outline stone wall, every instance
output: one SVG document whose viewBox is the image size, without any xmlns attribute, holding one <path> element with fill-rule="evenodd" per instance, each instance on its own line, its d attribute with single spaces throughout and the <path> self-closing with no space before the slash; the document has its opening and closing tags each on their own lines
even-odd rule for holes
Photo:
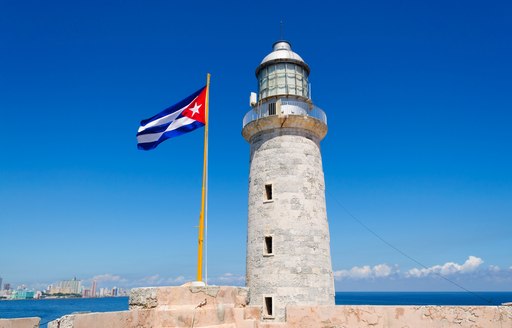
<svg viewBox="0 0 512 328">
<path fill-rule="evenodd" d="M 129 303 L 129 311 L 79 314 L 65 316 L 50 323 L 47 328 L 153 328 L 182 327 L 253 328 L 257 327 L 256 322 L 259 318 L 259 308 L 247 308 L 248 298 L 248 292 L 246 288 L 236 287 L 209 287 L 161 287 L 139 288 L 131 291 Z"/>
<path fill-rule="evenodd" d="M 78 314 L 65 316 L 49 324 L 49 328 L 168 328 L 176 327 L 215 328 L 361 328 L 365 327 L 378 328 L 507 328 L 512 328 L 512 306 L 296 306 L 286 306 L 286 322 L 262 321 L 261 308 L 248 305 L 248 292 L 247 288 L 227 287 L 162 287 L 134 289 L 130 297 L 130 310 L 119 312 Z M 32 326 L 0 326 L 0 328 L 35 328 Z"/>
<path fill-rule="evenodd" d="M 135 289 L 131 292 L 128 311 L 78 314 L 67 315 L 49 323 L 47 328 L 172 328 L 176 327 L 201 328 L 367 328 L 512 328 L 512 306 L 297 306 L 286 306 L 286 322 L 262 321 L 261 307 L 249 306 L 248 289 L 237 287 L 207 287 L 161 287 Z M 0 319 L 0 328 L 39 328 L 40 318 L 22 318 L 20 319 Z"/>
<path fill-rule="evenodd" d="M 39 327 L 40 319 L 41 318 L 37 318 L 33 317 L 35 318 L 29 318 L 7 319 L 0 319 L 0 328 L 35 328 Z M 1 312 L 0 315 L 1 317 Z"/>
<path fill-rule="evenodd" d="M 173 327 L 220 328 L 394 328 L 459 328 L 463 327 L 472 328 L 512 328 L 512 307 L 499 306 L 494 307 L 486 306 L 479 307 L 409 306 L 326 306 L 310 307 L 292 306 L 287 308 L 286 322 L 259 321 L 259 310 L 252 308 L 236 308 L 223 307 L 204 309 L 185 308 L 162 310 L 133 310 L 120 312 L 80 314 L 66 316 L 49 324 L 48 328 L 169 328 Z M 34 328 L 34 326 L 0 326 L 4 328 Z"/>
<path fill-rule="evenodd" d="M 512 307 L 506 306 L 335 306 L 301 307 L 296 306 L 287 308 L 287 327 L 316 327 L 320 328 L 347 327 L 398 328 L 448 328 L 453 327 L 490 328 L 495 327 L 499 328 L 512 327 Z"/>
</svg>

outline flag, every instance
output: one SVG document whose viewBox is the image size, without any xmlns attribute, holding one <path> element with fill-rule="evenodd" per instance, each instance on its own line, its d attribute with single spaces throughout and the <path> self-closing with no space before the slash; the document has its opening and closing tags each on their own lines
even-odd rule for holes
<svg viewBox="0 0 512 328">
<path fill-rule="evenodd" d="M 156 115 L 146 120 L 142 120 L 139 128 L 137 134 L 138 149 L 147 150 L 153 149 L 165 140 L 194 130 L 204 126 L 206 122 L 205 118 L 206 104 L 206 86 L 174 105 L 168 108 Z"/>
</svg>

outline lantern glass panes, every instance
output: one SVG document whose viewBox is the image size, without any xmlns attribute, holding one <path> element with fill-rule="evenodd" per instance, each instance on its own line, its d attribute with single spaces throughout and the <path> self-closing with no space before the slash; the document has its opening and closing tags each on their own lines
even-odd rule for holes
<svg viewBox="0 0 512 328">
<path fill-rule="evenodd" d="M 308 97 L 308 92 L 307 71 L 300 66 L 293 63 L 277 63 L 261 69 L 258 74 L 259 86 L 259 92 L 260 100 L 270 96 L 285 95 L 295 95 L 304 97 Z"/>
</svg>

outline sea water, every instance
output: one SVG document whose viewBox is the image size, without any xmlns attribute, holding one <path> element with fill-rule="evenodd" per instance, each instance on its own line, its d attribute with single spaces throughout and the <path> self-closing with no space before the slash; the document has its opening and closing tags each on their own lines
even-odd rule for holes
<svg viewBox="0 0 512 328">
<path fill-rule="evenodd" d="M 335 303 L 338 305 L 463 305 L 474 305 L 485 306 L 500 305 L 506 302 L 512 302 L 512 292 L 337 292 L 335 296 Z"/>
</svg>

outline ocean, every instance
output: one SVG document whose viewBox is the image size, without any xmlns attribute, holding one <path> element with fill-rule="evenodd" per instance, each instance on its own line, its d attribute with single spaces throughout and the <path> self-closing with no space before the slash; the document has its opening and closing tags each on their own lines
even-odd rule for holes
<svg viewBox="0 0 512 328">
<path fill-rule="evenodd" d="M 512 302 L 512 292 L 477 292 L 473 293 L 457 292 L 337 292 L 335 299 L 336 305 L 499 305 L 505 302 Z M 121 311 L 128 309 L 128 297 L 117 297 L 114 298 L 57 299 L 0 301 L 0 318 L 41 317 L 41 328 L 46 328 L 48 322 L 67 314 L 75 312 L 98 312 Z"/>
</svg>

